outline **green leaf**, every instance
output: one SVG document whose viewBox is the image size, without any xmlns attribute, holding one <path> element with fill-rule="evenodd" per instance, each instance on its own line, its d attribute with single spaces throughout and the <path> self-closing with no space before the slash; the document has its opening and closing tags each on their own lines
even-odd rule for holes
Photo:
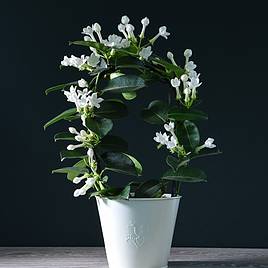
<svg viewBox="0 0 268 268">
<path fill-rule="evenodd" d="M 101 43 L 92 41 L 71 41 L 70 40 L 69 45 L 78 45 L 83 46 L 97 48 L 95 49 L 105 51 L 109 50 L 106 46 Z"/>
<path fill-rule="evenodd" d="M 73 179 L 81 174 L 82 173 L 77 173 L 80 171 L 71 170 L 73 171 L 68 172 L 67 177 L 67 179 L 73 181 Z M 72 166 L 76 168 L 82 168 L 80 169 L 86 168 L 86 166 L 85 159 L 81 159 L 81 160 L 77 162 L 77 163 Z"/>
<path fill-rule="evenodd" d="M 140 165 L 137 160 L 133 162 L 134 158 L 130 158 L 130 156 L 126 154 L 118 152 L 107 152 L 101 156 L 105 166 L 105 170 L 110 170 L 119 173 L 130 175 L 139 176 L 141 168 Z"/>
<path fill-rule="evenodd" d="M 63 120 L 77 113 L 77 109 L 76 108 L 72 108 L 70 109 L 69 109 L 63 112 L 49 121 L 44 125 L 44 129 L 45 129 L 49 126 L 61 120 Z"/>
<path fill-rule="evenodd" d="M 135 197 L 140 198 L 158 198 L 162 196 L 162 184 L 157 180 L 149 180 L 144 182 L 136 189 L 135 193 Z"/>
<path fill-rule="evenodd" d="M 176 158 L 170 155 L 169 154 L 166 158 L 166 161 L 167 165 L 171 167 L 174 172 L 176 171 L 179 165 L 179 159 Z"/>
<path fill-rule="evenodd" d="M 180 124 L 177 124 L 176 131 L 176 136 L 178 137 L 180 144 L 183 144 L 186 151 L 191 151 L 193 150 L 199 145 L 200 141 L 200 137 L 199 132 L 197 126 L 192 122 L 187 120 Z"/>
<path fill-rule="evenodd" d="M 223 153 L 218 149 L 214 150 L 205 148 L 203 149 L 197 154 L 192 156 L 191 159 L 194 159 L 203 157 L 217 155 Z"/>
<path fill-rule="evenodd" d="M 127 142 L 120 137 L 115 136 L 111 135 L 106 135 L 108 136 L 103 137 L 100 142 L 96 147 L 96 150 L 100 151 L 100 153 L 103 153 L 108 151 L 115 152 L 126 152 L 128 148 L 128 146 Z"/>
<path fill-rule="evenodd" d="M 168 105 L 165 103 L 159 100 L 154 100 L 156 101 L 152 101 L 149 105 L 148 108 L 144 109 L 141 114 L 143 120 L 151 124 L 162 124 L 166 122 L 168 118 Z"/>
<path fill-rule="evenodd" d="M 134 75 L 123 75 L 121 76 L 120 76 L 110 80 L 107 85 L 102 91 L 102 93 L 108 92 L 113 93 L 119 93 L 132 92 L 142 88 L 146 86 L 144 81 L 141 77 Z"/>
<path fill-rule="evenodd" d="M 79 167 L 67 167 L 58 169 L 52 171 L 52 174 L 57 173 L 65 173 L 76 172 L 77 174 L 78 175 L 86 173 L 90 172 L 89 171 L 88 169 Z"/>
<path fill-rule="evenodd" d="M 75 140 L 74 136 L 75 135 L 68 132 L 61 132 L 54 135 L 54 140 L 55 142 L 60 140 L 73 141 Z"/>
<path fill-rule="evenodd" d="M 112 129 L 113 125 L 113 124 L 112 120 L 104 118 L 92 118 L 88 117 L 87 119 L 86 117 L 86 125 L 90 130 L 94 132 L 101 137 L 103 137 Z"/>
<path fill-rule="evenodd" d="M 88 155 L 85 154 L 87 153 L 82 150 L 81 150 L 75 149 L 77 150 L 71 150 L 73 151 L 67 150 L 60 152 L 61 161 L 65 160 L 66 159 L 80 158 L 84 158 Z"/>
<path fill-rule="evenodd" d="M 128 112 L 126 105 L 121 101 L 120 100 L 112 99 L 110 100 L 104 100 L 101 104 L 100 108 L 95 110 L 94 114 L 99 117 L 102 117 L 112 119 L 123 118 L 121 117 L 127 116 Z"/>
<path fill-rule="evenodd" d="M 90 194 L 90 198 L 97 196 L 108 197 L 106 198 L 113 199 L 128 199 L 130 194 L 130 187 L 129 185 L 124 188 L 111 188 L 113 187 L 106 188 L 102 190 L 94 192 Z"/>
<path fill-rule="evenodd" d="M 186 110 L 180 109 L 177 107 L 173 107 L 169 110 L 168 114 L 168 118 L 170 119 L 177 120 L 182 120 L 180 121 L 187 120 L 204 120 L 208 119 L 208 116 L 204 113 L 202 111 L 196 110 Z"/>
<path fill-rule="evenodd" d="M 142 167 L 139 161 L 132 156 L 127 154 L 124 154 L 129 157 L 134 164 L 138 175 L 141 175 L 142 173 Z"/>
<path fill-rule="evenodd" d="M 170 62 L 163 59 L 158 58 L 154 58 L 153 61 L 154 64 L 156 64 L 160 65 L 164 67 L 167 73 L 173 73 L 178 77 L 179 77 L 183 74 L 185 73 L 184 69 L 183 69 L 180 67 L 170 63 Z"/>
<path fill-rule="evenodd" d="M 177 181 L 184 182 L 201 182 L 206 181 L 207 176 L 206 175 L 203 171 L 197 168 L 189 167 L 182 167 L 177 170 L 178 171 L 169 170 L 163 175 L 162 179 L 167 180 Z"/>
<path fill-rule="evenodd" d="M 45 94 L 47 95 L 51 92 L 52 92 L 65 89 L 68 85 L 69 86 L 77 84 L 77 81 L 73 81 L 75 82 L 71 82 L 67 83 L 54 86 L 49 88 L 45 90 Z"/>
<path fill-rule="evenodd" d="M 135 92 L 125 92 L 127 93 L 122 93 L 122 96 L 127 100 L 131 100 L 136 98 L 137 97 L 137 93 Z"/>
</svg>

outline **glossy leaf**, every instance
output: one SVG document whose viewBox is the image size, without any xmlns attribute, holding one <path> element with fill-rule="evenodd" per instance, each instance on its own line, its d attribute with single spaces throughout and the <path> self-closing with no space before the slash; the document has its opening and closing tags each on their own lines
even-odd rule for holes
<svg viewBox="0 0 268 268">
<path fill-rule="evenodd" d="M 143 120 L 151 124 L 163 124 L 167 121 L 168 117 L 168 105 L 162 101 L 156 100 L 154 101 L 153 101 L 149 104 L 148 108 L 144 109 L 141 114 Z"/>
<path fill-rule="evenodd" d="M 223 153 L 218 149 L 216 149 L 216 150 L 204 148 L 205 149 L 203 149 L 197 154 L 192 156 L 191 159 L 194 159 L 204 157 L 217 155 Z"/>
<path fill-rule="evenodd" d="M 141 77 L 134 75 L 123 75 L 121 76 L 120 76 L 110 80 L 107 85 L 102 91 L 102 93 L 108 92 L 113 93 L 119 93 L 132 92 L 140 89 L 144 87 L 145 87 L 145 83 L 143 79 Z"/>
<path fill-rule="evenodd" d="M 129 199 L 130 191 L 130 186 L 128 185 L 124 188 L 111 188 L 113 187 L 106 188 L 102 190 L 94 192 L 90 194 L 90 198 L 97 196 L 106 197 L 110 199 Z"/>
<path fill-rule="evenodd" d="M 171 63 L 170 62 L 163 59 L 158 58 L 154 58 L 153 61 L 153 63 L 160 65 L 164 67 L 167 73 L 173 73 L 178 77 L 179 77 L 183 74 L 185 73 L 184 69 L 182 69 L 182 68 Z"/>
<path fill-rule="evenodd" d="M 78 40 L 80 41 L 71 41 L 70 40 L 69 45 L 78 45 L 82 46 L 91 47 L 104 51 L 108 49 L 106 46 L 98 42 L 90 41 L 82 41 Z"/>
<path fill-rule="evenodd" d="M 127 100 L 131 100 L 136 98 L 137 97 L 137 93 L 135 92 L 125 92 L 127 93 L 122 93 L 122 96 Z"/>
<path fill-rule="evenodd" d="M 77 149 L 75 150 L 67 150 L 60 152 L 61 161 L 65 160 L 65 159 L 82 158 L 86 157 L 87 156 L 85 151 Z"/>
<path fill-rule="evenodd" d="M 176 131 L 177 134 L 176 134 L 178 138 L 180 143 L 184 145 L 184 147 L 187 151 L 191 151 L 195 149 L 199 144 L 200 142 L 200 138 L 199 131 L 197 127 L 193 122 L 187 120 L 180 124 L 177 124 Z"/>
<path fill-rule="evenodd" d="M 169 170 L 163 175 L 162 179 L 167 180 L 177 181 L 184 182 L 201 182 L 206 181 L 207 176 L 206 175 L 203 171 L 197 168 L 189 167 L 182 167 L 177 170 L 178 171 Z"/>
<path fill-rule="evenodd" d="M 69 133 L 71 132 L 61 132 L 54 135 L 54 141 L 64 140 L 67 141 L 73 141 L 75 140 L 74 136 L 76 135 Z"/>
<path fill-rule="evenodd" d="M 77 84 L 77 81 L 73 81 L 75 82 L 71 82 L 67 83 L 54 86 L 49 88 L 45 90 L 45 94 L 47 95 L 52 92 L 62 90 L 66 88 L 68 86 L 74 85 Z"/>
<path fill-rule="evenodd" d="M 140 174 L 141 166 L 135 158 L 135 164 L 133 161 L 134 157 L 130 158 L 128 154 L 117 152 L 108 152 L 104 154 L 101 157 L 104 163 L 105 167 L 106 170 L 110 170 L 119 173 L 130 175 L 139 176 Z"/>
<path fill-rule="evenodd" d="M 204 120 L 208 119 L 208 116 L 204 113 L 202 111 L 196 110 L 186 110 L 180 109 L 177 107 L 173 107 L 169 110 L 168 114 L 168 118 L 170 119 L 177 120 L 182 120 L 180 121 L 187 120 Z"/>
<path fill-rule="evenodd" d="M 57 173 L 65 173 L 76 172 L 77 174 L 78 175 L 83 174 L 87 172 L 88 174 L 89 170 L 88 169 L 79 167 L 65 167 L 63 168 L 57 169 L 52 171 L 52 174 Z"/>
<path fill-rule="evenodd" d="M 121 117 L 127 116 L 128 112 L 126 105 L 121 101 L 120 100 L 112 99 L 110 100 L 104 100 L 101 104 L 100 108 L 95 110 L 94 114 L 99 117 L 102 117 L 112 119 L 123 118 Z"/>
<path fill-rule="evenodd" d="M 140 198 L 158 198 L 162 196 L 162 184 L 157 180 L 149 180 L 142 183 L 141 183 L 139 187 L 136 189 L 135 193 L 135 197 Z"/>
<path fill-rule="evenodd" d="M 112 129 L 113 125 L 113 124 L 112 120 L 104 118 L 92 118 L 88 117 L 86 120 L 86 125 L 89 129 L 97 134 L 101 137 L 103 137 Z"/>
<path fill-rule="evenodd" d="M 111 135 L 106 135 L 106 136 L 102 138 L 99 144 L 97 145 L 96 150 L 100 151 L 100 153 L 103 153 L 108 151 L 115 152 L 126 152 L 128 148 L 128 146 L 127 142 L 120 137 L 115 136 Z"/>
<path fill-rule="evenodd" d="M 166 158 L 166 161 L 167 165 L 171 167 L 173 171 L 176 171 L 179 165 L 179 159 L 174 157 L 170 155 L 169 154 Z"/>
<path fill-rule="evenodd" d="M 77 113 L 77 109 L 76 108 L 72 108 L 70 109 L 69 109 L 63 112 L 49 121 L 44 125 L 44 129 L 45 129 L 49 126 L 61 120 L 63 120 Z"/>
<path fill-rule="evenodd" d="M 73 179 L 81 174 L 81 173 L 78 172 L 80 171 L 71 170 L 73 171 L 68 172 L 67 177 L 67 179 L 73 181 Z M 86 168 L 86 166 L 85 159 L 83 159 L 79 161 L 74 165 L 73 166 L 73 167 L 78 168 Z"/>
</svg>

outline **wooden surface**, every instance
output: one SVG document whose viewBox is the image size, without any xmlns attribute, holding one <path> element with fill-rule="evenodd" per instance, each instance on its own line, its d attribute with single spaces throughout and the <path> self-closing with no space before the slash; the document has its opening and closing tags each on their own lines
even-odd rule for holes
<svg viewBox="0 0 268 268">
<path fill-rule="evenodd" d="M 104 250 L 103 248 L 56 248 L 50 247 L 44 248 L 34 247 L 36 248 L 22 247 L 20 248 L 10 247 L 8 248 L 0 248 L 0 268 L 48 268 L 100 268 L 108 268 Z M 268 267 L 268 249 L 220 249 L 198 248 L 173 248 L 172 250 L 169 267 L 177 267 L 181 268 L 194 267 L 218 268 L 233 267 L 246 267 L 250 268 L 259 267 Z M 144 267 L 136 267 L 139 268 L 146 268 Z"/>
</svg>

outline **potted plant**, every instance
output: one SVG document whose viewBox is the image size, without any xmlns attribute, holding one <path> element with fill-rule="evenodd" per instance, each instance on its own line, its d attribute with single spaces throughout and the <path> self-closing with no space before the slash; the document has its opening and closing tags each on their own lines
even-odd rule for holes
<svg viewBox="0 0 268 268">
<path fill-rule="evenodd" d="M 70 166 L 54 170 L 53 173 L 65 173 L 68 180 L 80 186 L 74 191 L 74 197 L 84 196 L 96 197 L 104 238 L 108 261 L 110 268 L 154 268 L 167 267 L 168 260 L 180 197 L 180 187 L 182 183 L 202 182 L 206 181 L 206 174 L 200 169 L 189 165 L 196 158 L 220 153 L 210 137 L 202 143 L 196 121 L 207 119 L 207 114 L 195 108 L 199 102 L 197 89 L 201 84 L 195 63 L 191 60 L 192 52 L 189 48 L 184 51 L 185 63 L 180 68 L 171 52 L 167 52 L 167 58 L 160 57 L 153 52 L 153 47 L 158 38 L 167 38 L 170 34 L 165 26 L 160 27 L 158 33 L 151 38 L 145 38 L 145 32 L 150 20 L 147 17 L 141 20 L 142 26 L 139 35 L 134 33 L 134 27 L 127 16 L 123 16 L 118 27 L 120 35 L 112 34 L 105 39 L 102 35 L 101 26 L 97 23 L 82 29 L 84 40 L 69 43 L 87 48 L 88 55 L 65 57 L 61 62 L 61 67 L 73 67 L 81 72 L 78 80 L 48 88 L 46 94 L 61 90 L 71 104 L 69 108 L 45 124 L 44 128 L 63 120 L 72 122 L 67 132 L 56 133 L 54 141 L 69 141 L 68 148 L 60 153 L 61 160 L 76 159 L 75 163 Z M 127 115 L 128 111 L 126 102 L 135 99 L 139 90 L 159 81 L 166 84 L 169 101 L 153 100 L 141 113 L 141 117 L 150 124 L 159 124 L 159 129 L 154 138 L 158 149 L 165 149 L 168 154 L 166 158 L 167 171 L 157 179 L 144 181 L 135 179 L 120 188 L 111 186 L 108 179 L 112 171 L 131 176 L 142 176 L 142 166 L 139 161 L 127 152 L 127 141 L 110 133 L 116 120 Z"/>
</svg>

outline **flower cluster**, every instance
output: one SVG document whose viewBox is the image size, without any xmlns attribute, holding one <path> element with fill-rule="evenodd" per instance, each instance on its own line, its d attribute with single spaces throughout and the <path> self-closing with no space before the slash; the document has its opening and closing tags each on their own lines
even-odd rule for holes
<svg viewBox="0 0 268 268">
<path fill-rule="evenodd" d="M 195 70 L 197 66 L 196 65 L 193 61 L 189 61 L 189 60 L 192 55 L 192 50 L 188 49 L 187 48 L 184 52 L 185 60 L 185 66 L 184 66 L 186 73 L 181 76 L 180 79 L 178 76 L 170 80 L 171 84 L 176 90 L 176 99 L 180 101 L 182 103 L 187 107 L 189 108 L 197 97 L 197 91 L 196 89 L 202 84 L 199 79 L 200 74 L 198 74 Z M 173 53 L 169 52 L 167 54 L 168 60 L 169 58 L 172 63 L 173 64 L 177 66 L 177 65 L 174 59 Z M 182 98 L 182 93 L 184 94 L 184 98 Z M 182 91 L 180 88 L 182 84 Z"/>
<path fill-rule="evenodd" d="M 69 58 L 66 56 L 63 57 L 65 58 L 61 61 L 61 65 L 64 66 L 69 66 L 77 68 L 81 71 L 84 70 L 93 71 L 91 70 L 96 69 L 107 68 L 107 65 L 104 59 L 100 58 L 100 57 L 96 52 L 92 52 L 90 56 L 87 56 L 83 55 L 79 57 L 77 57 L 73 55 Z"/>
<path fill-rule="evenodd" d="M 159 146 L 165 145 L 169 150 L 174 151 L 174 150 L 178 145 L 178 140 L 176 135 L 175 134 L 174 129 L 175 125 L 174 122 L 169 122 L 169 124 L 165 124 L 164 126 L 165 130 L 171 134 L 172 135 L 168 135 L 165 131 L 163 134 L 161 132 L 157 132 L 155 137 L 153 139 L 161 145 Z"/>
<path fill-rule="evenodd" d="M 75 103 L 78 112 L 79 111 L 80 112 L 83 108 L 87 108 L 92 109 L 93 107 L 100 108 L 100 104 L 103 100 L 103 98 L 99 98 L 96 92 L 94 92 L 85 87 L 81 90 L 76 88 L 78 87 L 72 85 L 69 90 L 70 91 L 65 90 L 63 94 L 67 97 L 67 101 Z M 78 83 L 79 87 L 83 86 L 82 87 L 87 85 L 87 82 L 84 80 L 79 80 Z"/>
<path fill-rule="evenodd" d="M 98 137 L 94 132 L 90 131 L 88 132 L 84 130 L 82 130 L 79 132 L 73 127 L 69 127 L 69 131 L 70 133 L 75 135 L 75 140 L 81 143 L 75 145 L 71 144 L 67 146 L 67 150 L 74 150 L 78 148 L 85 147 L 90 147 L 88 148 L 94 147 L 97 143 L 98 145 L 99 139 Z"/>
<path fill-rule="evenodd" d="M 81 196 L 86 194 L 89 189 L 93 187 L 95 183 L 99 176 L 96 172 L 96 162 L 94 159 L 94 152 L 92 148 L 89 148 L 87 152 L 89 165 L 92 171 L 92 173 L 89 173 L 85 172 L 82 176 L 78 177 L 76 177 L 73 179 L 73 183 L 78 184 L 82 181 L 85 180 L 86 180 L 84 184 L 81 188 L 75 190 L 73 195 L 76 197 Z"/>
</svg>

